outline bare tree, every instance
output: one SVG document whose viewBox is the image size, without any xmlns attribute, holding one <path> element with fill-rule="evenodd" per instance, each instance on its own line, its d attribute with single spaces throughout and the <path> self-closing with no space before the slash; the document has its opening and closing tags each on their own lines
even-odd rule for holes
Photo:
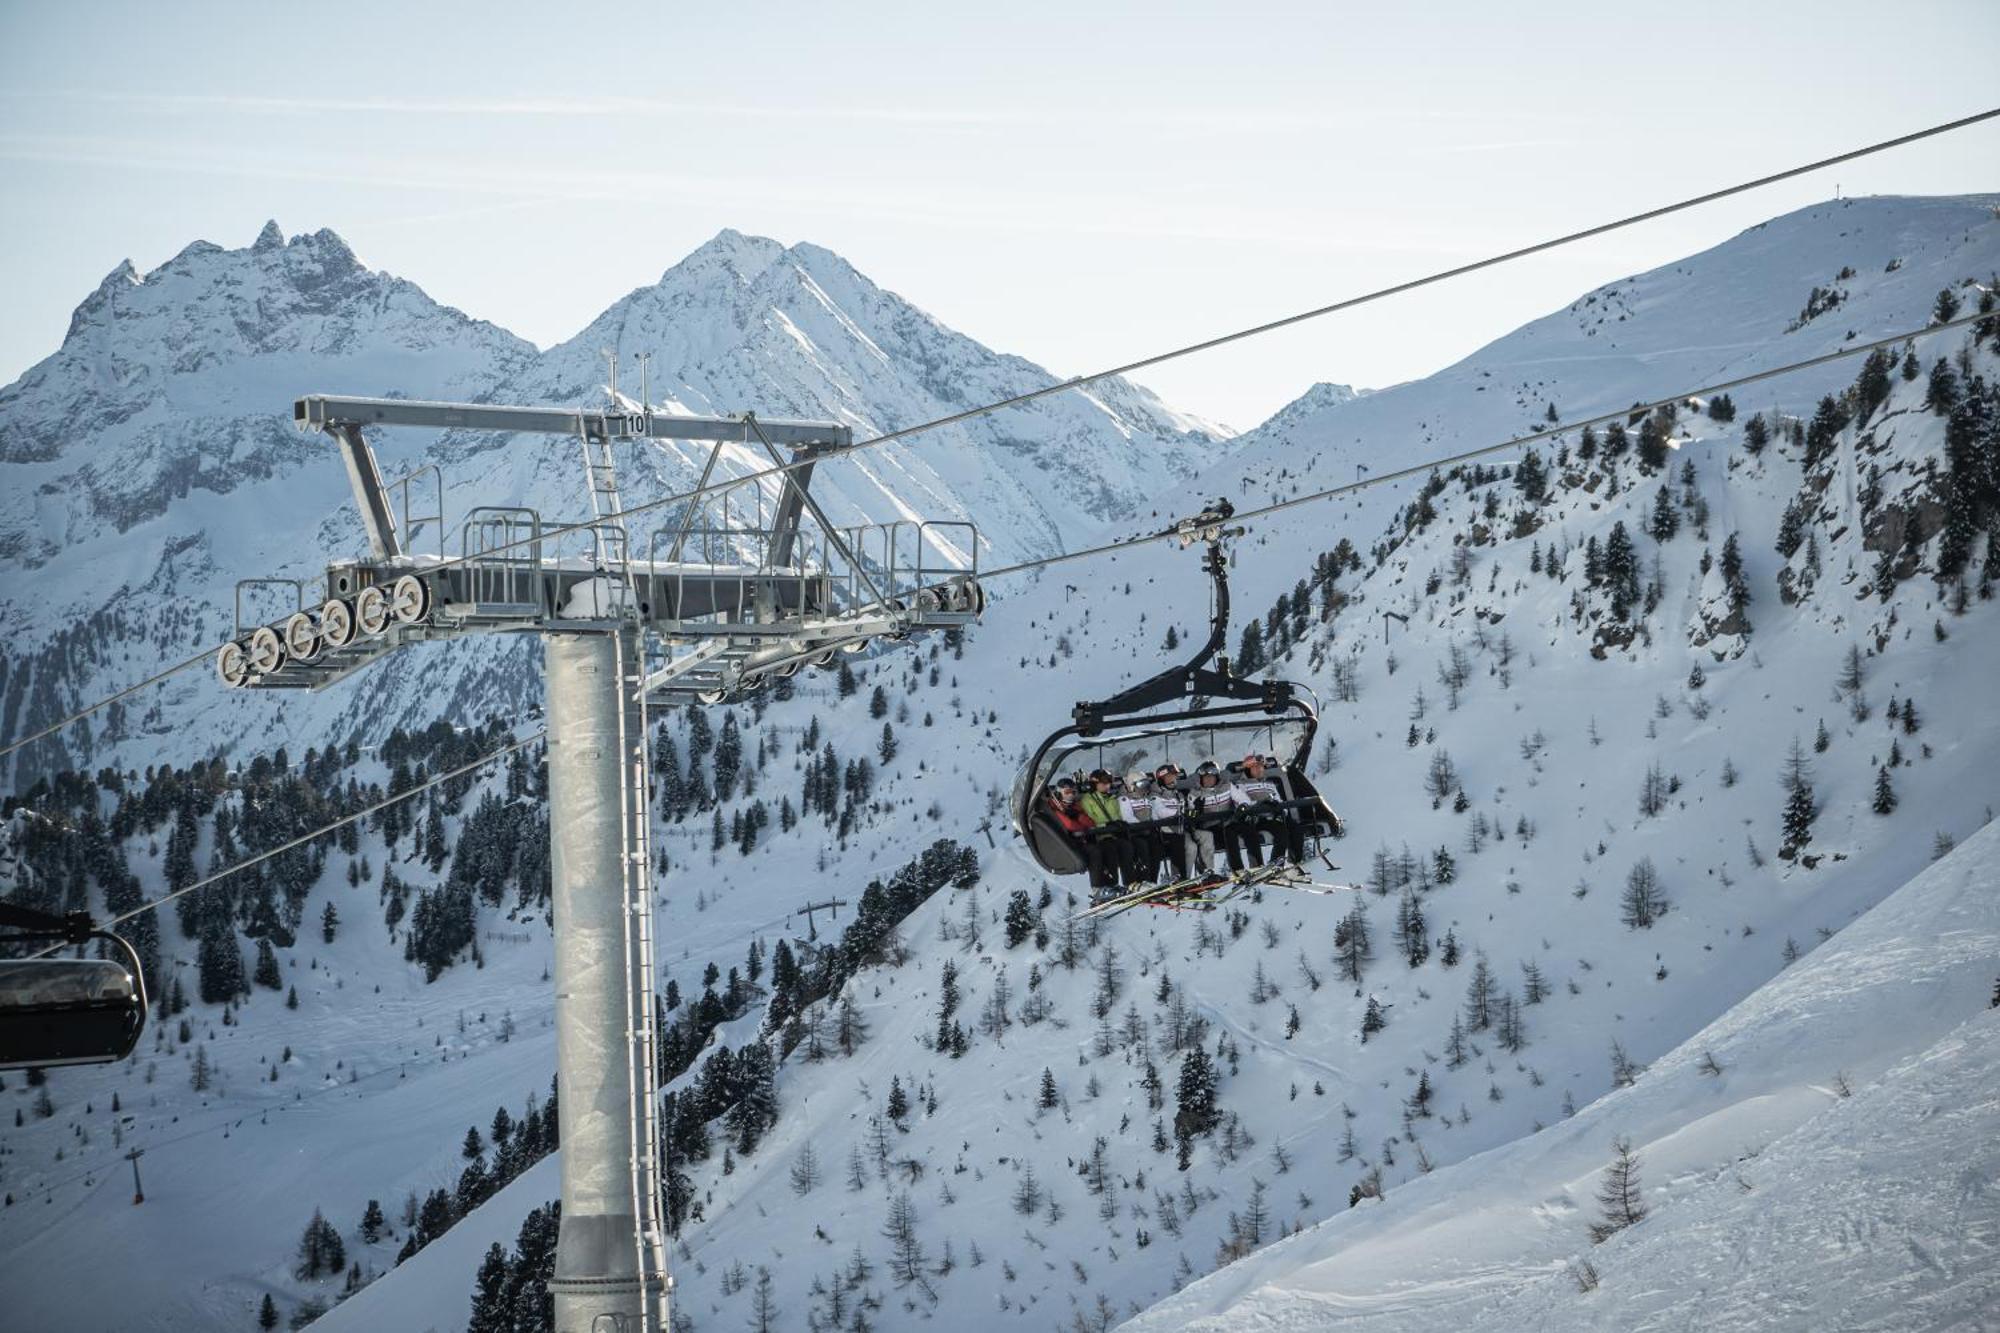
<svg viewBox="0 0 2000 1333">
<path fill-rule="evenodd" d="M 1592 1225 L 1590 1233 L 1594 1243 L 1601 1243 L 1619 1231 L 1644 1219 L 1647 1213 L 1639 1176 L 1640 1160 L 1627 1139 L 1614 1140 L 1614 1157 L 1601 1176 L 1597 1199 L 1602 1211 L 1602 1220 Z"/>
<path fill-rule="evenodd" d="M 887 1217 L 882 1233 L 891 1243 L 890 1273 L 898 1286 L 905 1286 L 921 1280 L 923 1275 L 924 1255 L 921 1241 L 918 1235 L 915 1210 L 907 1193 L 897 1193 L 892 1196 Z"/>
<path fill-rule="evenodd" d="M 1629 872 L 1625 889 L 1621 899 L 1621 918 L 1624 924 L 1634 929 L 1650 927 L 1667 908 L 1667 903 L 1659 885 L 1658 874 L 1649 857 L 1643 857 Z"/>
<path fill-rule="evenodd" d="M 749 1326 L 757 1333 L 775 1333 L 778 1311 L 773 1291 L 773 1282 L 768 1268 L 759 1265 L 758 1276 L 753 1291 L 753 1304 Z"/>
<path fill-rule="evenodd" d="M 790 1182 L 795 1194 L 801 1196 L 811 1192 L 820 1181 L 820 1171 L 815 1150 L 809 1138 L 803 1144 L 790 1169 Z"/>
</svg>

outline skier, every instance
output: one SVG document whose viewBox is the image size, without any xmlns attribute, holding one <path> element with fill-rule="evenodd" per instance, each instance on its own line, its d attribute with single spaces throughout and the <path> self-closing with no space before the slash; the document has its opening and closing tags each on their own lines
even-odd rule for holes
<svg viewBox="0 0 2000 1333">
<path fill-rule="evenodd" d="M 1274 856 L 1280 852 L 1295 865 L 1304 862 L 1303 834 L 1299 825 L 1282 803 L 1289 798 L 1280 772 L 1267 773 L 1264 757 L 1254 752 L 1245 757 L 1240 766 L 1240 775 L 1232 785 L 1232 799 L 1241 812 L 1233 831 L 1233 840 L 1254 867 L 1264 865 L 1262 842 L 1265 834 L 1272 836 Z"/>
<path fill-rule="evenodd" d="M 1162 850 L 1160 831 L 1153 822 L 1156 816 L 1153 778 L 1142 769 L 1133 769 L 1126 777 L 1119 803 L 1121 817 L 1129 831 L 1127 889 L 1150 886 L 1156 881 Z"/>
<path fill-rule="evenodd" d="M 1130 828 L 1119 797 L 1113 794 L 1115 775 L 1100 767 L 1087 775 L 1088 788 L 1081 797 L 1080 806 L 1098 831 L 1090 837 L 1103 851 L 1108 871 L 1127 884 L 1131 884 L 1141 865 L 1140 849 L 1135 840 L 1140 835 Z"/>
<path fill-rule="evenodd" d="M 1189 796 L 1192 816 L 1189 837 L 1193 847 L 1193 873 L 1204 874 L 1213 871 L 1218 842 L 1217 828 L 1235 804 L 1231 785 L 1223 782 L 1220 768 L 1212 758 L 1199 764 L 1196 770 L 1196 788 Z M 1233 872 L 1242 870 L 1243 864 L 1238 846 L 1224 825 L 1223 843 L 1229 869 Z"/>
<path fill-rule="evenodd" d="M 1096 824 L 1078 803 L 1078 787 L 1073 779 L 1065 777 L 1054 784 L 1045 806 L 1057 823 L 1082 849 L 1087 863 L 1090 884 L 1094 894 L 1115 885 L 1117 881 L 1114 864 L 1108 854 L 1110 844 L 1091 836 Z"/>
<path fill-rule="evenodd" d="M 1188 874 L 1190 845 L 1186 833 L 1186 802 L 1179 788 L 1182 771 L 1169 760 L 1159 765 L 1154 772 L 1152 816 L 1160 837 L 1160 850 L 1177 880 L 1186 878 Z"/>
</svg>

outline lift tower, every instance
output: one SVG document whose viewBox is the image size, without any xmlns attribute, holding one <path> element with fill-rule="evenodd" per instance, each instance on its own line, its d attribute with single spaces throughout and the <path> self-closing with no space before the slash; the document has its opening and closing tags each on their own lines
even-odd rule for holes
<svg viewBox="0 0 2000 1333">
<path fill-rule="evenodd" d="M 543 639 L 548 728 L 555 1003 L 562 1148 L 562 1210 L 552 1290 L 556 1333 L 665 1333 L 669 1280 L 659 1138 L 646 700 L 651 694 L 711 705 L 808 664 L 825 667 L 876 639 L 971 623 L 983 607 L 972 524 L 907 522 L 835 528 L 808 491 L 814 457 L 851 444 L 849 429 L 834 423 L 664 415 L 614 397 L 606 410 L 311 396 L 296 401 L 295 424 L 330 436 L 342 453 L 369 553 L 330 564 L 314 597 L 300 580 L 250 579 L 238 585 L 236 634 L 217 652 L 217 673 L 232 688 L 322 688 L 409 643 L 487 633 L 535 633 Z M 456 527 L 457 552 L 447 552 L 443 478 L 433 466 L 385 484 L 364 430 L 382 425 L 552 435 L 578 442 L 591 517 L 549 524 L 531 507 L 478 506 Z M 788 462 L 791 471 L 726 487 L 661 524 L 638 557 L 617 484 L 613 445 L 650 440 L 707 442 L 702 488 L 731 449 L 737 463 Z M 276 587 L 289 593 L 296 609 L 272 623 L 246 623 L 243 606 Z M 410 548 L 428 527 L 438 549 L 423 555 Z"/>
</svg>

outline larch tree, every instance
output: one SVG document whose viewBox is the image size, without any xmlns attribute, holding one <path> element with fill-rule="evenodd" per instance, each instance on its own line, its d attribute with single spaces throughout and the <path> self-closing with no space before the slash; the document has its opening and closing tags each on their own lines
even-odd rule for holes
<svg viewBox="0 0 2000 1333">
<path fill-rule="evenodd" d="M 1640 1160 L 1628 1140 L 1622 1138 L 1613 1142 L 1614 1156 L 1601 1177 L 1597 1197 L 1601 1212 L 1601 1220 L 1591 1226 L 1590 1232 L 1593 1243 L 1601 1243 L 1618 1232 L 1644 1219 L 1648 1213 L 1639 1176 Z"/>
</svg>

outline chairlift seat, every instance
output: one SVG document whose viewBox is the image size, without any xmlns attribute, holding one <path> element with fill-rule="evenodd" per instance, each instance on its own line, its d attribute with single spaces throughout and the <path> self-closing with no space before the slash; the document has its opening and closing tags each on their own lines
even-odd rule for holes
<svg viewBox="0 0 2000 1333">
<path fill-rule="evenodd" d="M 102 959 L 34 959 L 0 961 L 0 1068 L 47 1067 L 115 1062 L 128 1056 L 136 1046 L 145 1022 L 145 997 L 132 973 L 123 963 Z"/>
</svg>

